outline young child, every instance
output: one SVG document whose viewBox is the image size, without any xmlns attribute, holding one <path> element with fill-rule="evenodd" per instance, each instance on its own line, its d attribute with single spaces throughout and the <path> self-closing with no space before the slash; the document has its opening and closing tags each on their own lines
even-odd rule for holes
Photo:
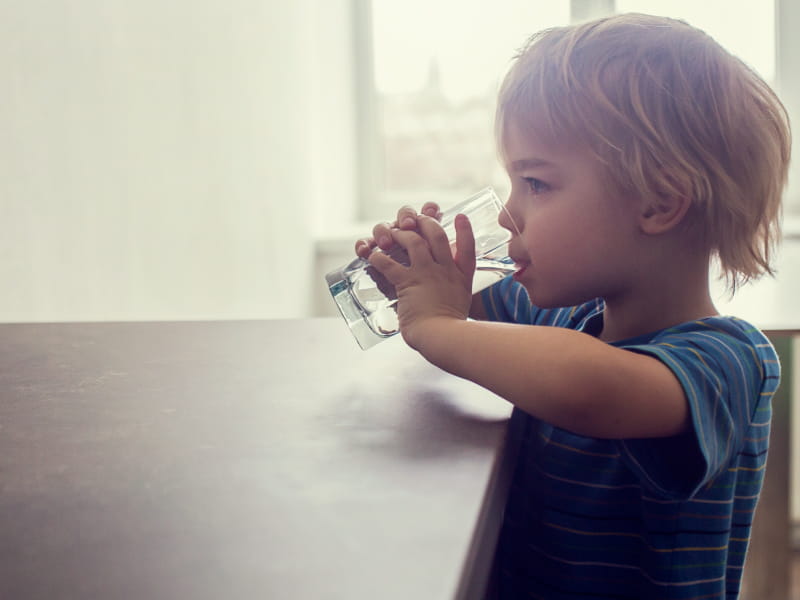
<svg viewBox="0 0 800 600">
<path fill-rule="evenodd" d="M 708 291 L 710 263 L 716 259 L 731 288 L 770 271 L 771 250 L 779 234 L 780 198 L 786 181 L 790 147 L 788 119 L 778 98 L 753 71 L 700 31 L 678 20 L 631 14 L 541 32 L 519 53 L 500 90 L 496 126 L 500 152 L 512 184 L 502 224 L 513 232 L 510 249 L 517 273 L 472 298 L 473 238 L 466 217 L 458 217 L 456 257 L 434 217 L 438 206 L 399 210 L 397 224 L 376 226 L 371 239 L 360 240 L 355 247 L 398 288 L 400 330 L 405 341 L 433 364 L 492 390 L 515 405 L 514 417 L 524 432 L 497 553 L 497 588 L 502 598 L 577 599 L 736 598 L 765 465 L 770 425 L 770 399 L 779 382 L 779 365 L 771 344 L 755 327 L 734 317 L 719 316 Z M 412 266 L 404 267 L 373 247 L 389 248 L 395 243 L 407 248 Z"/>
</svg>

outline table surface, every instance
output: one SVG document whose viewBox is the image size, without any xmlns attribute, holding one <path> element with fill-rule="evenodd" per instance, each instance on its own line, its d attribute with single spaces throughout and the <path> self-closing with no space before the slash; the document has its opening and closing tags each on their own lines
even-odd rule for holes
<svg viewBox="0 0 800 600">
<path fill-rule="evenodd" d="M 449 598 L 475 595 L 485 575 L 507 483 L 509 460 L 505 452 L 509 405 L 483 389 L 437 370 L 394 338 L 366 352 L 359 350 L 341 319 L 267 321 L 0 325 L 0 598 L 136 598 Z"/>
</svg>

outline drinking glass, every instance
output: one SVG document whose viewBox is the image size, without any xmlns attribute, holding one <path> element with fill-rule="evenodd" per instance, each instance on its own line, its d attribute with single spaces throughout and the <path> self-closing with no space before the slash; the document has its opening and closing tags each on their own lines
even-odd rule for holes
<svg viewBox="0 0 800 600">
<path fill-rule="evenodd" d="M 365 350 L 398 333 L 398 321 L 396 312 L 397 296 L 394 286 L 364 258 L 358 257 L 350 263 L 332 271 L 325 276 L 330 292 L 337 307 L 361 348 Z M 476 265 L 472 291 L 476 293 L 514 271 L 513 261 L 508 257 L 508 242 L 511 236 L 508 230 L 499 225 L 498 218 L 505 207 L 492 188 L 488 187 L 442 213 L 441 224 L 451 244 L 451 248 L 455 251 L 455 232 L 454 221 L 457 214 L 464 214 L 469 218 L 475 239 Z M 395 244 L 387 254 L 408 267 L 409 261 L 405 249 Z"/>
</svg>

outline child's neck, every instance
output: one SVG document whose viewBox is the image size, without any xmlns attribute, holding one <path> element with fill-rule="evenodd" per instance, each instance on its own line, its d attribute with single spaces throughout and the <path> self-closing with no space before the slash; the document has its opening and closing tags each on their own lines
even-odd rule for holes
<svg viewBox="0 0 800 600">
<path fill-rule="evenodd" d="M 680 263 L 674 262 L 664 270 L 657 271 L 628 293 L 612 298 L 605 298 L 606 305 L 603 329 L 599 337 L 605 341 L 617 341 L 642 335 L 701 318 L 718 314 L 709 291 L 709 271 L 707 259 Z"/>
</svg>

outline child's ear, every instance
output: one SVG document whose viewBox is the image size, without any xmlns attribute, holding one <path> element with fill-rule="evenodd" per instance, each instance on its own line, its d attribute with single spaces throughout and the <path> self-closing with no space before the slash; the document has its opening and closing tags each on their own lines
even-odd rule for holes
<svg viewBox="0 0 800 600">
<path fill-rule="evenodd" d="M 656 235 L 664 233 L 679 225 L 686 215 L 692 203 L 688 195 L 680 194 L 658 195 L 653 201 L 643 204 L 639 219 L 639 227 L 642 232 L 649 235 Z"/>
</svg>

